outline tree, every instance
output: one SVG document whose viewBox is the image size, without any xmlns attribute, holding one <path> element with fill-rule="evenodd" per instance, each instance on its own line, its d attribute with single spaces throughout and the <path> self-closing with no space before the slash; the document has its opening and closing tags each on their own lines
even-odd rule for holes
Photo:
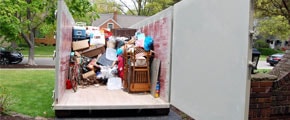
<svg viewBox="0 0 290 120">
<path fill-rule="evenodd" d="M 19 0 L 15 1 L 7 0 L 3 0 L 0 4 L 1 8 L 1 16 L 0 23 L 5 27 L 0 27 L 1 35 L 11 41 L 16 41 L 14 40 L 20 37 L 23 38 L 29 47 L 29 51 L 28 64 L 31 65 L 36 65 L 34 59 L 34 34 L 37 28 L 38 28 L 42 25 L 46 18 L 49 14 L 51 10 L 55 8 L 53 3 L 55 3 L 55 1 L 47 0 Z"/>
<path fill-rule="evenodd" d="M 0 38 L 3 37 L 4 37 L 4 39 L 8 41 L 12 41 L 18 38 L 19 32 L 19 26 L 20 22 L 18 18 L 15 17 L 15 13 L 21 9 L 21 7 L 18 3 L 17 5 L 18 2 L 14 1 L 5 0 L 0 3 L 0 26 L 1 24 L 0 33 Z"/>
<path fill-rule="evenodd" d="M 175 4 L 183 0 L 173 0 L 173 4 Z"/>
<path fill-rule="evenodd" d="M 149 16 L 154 14 L 158 12 L 167 8 L 174 3 L 173 0 L 131 0 L 132 5 L 133 3 L 133 8 L 128 5 L 124 0 L 119 0 L 123 7 L 127 8 L 128 9 L 128 13 L 123 13 L 126 14 L 136 15 L 141 16 L 139 15 L 145 16 Z"/>
<path fill-rule="evenodd" d="M 112 13 L 116 11 L 119 13 L 124 12 L 124 11 L 121 5 L 115 2 L 117 1 L 113 0 L 92 0 L 92 2 L 95 6 L 97 10 L 98 13 L 106 14 L 107 13 Z"/>
<path fill-rule="evenodd" d="M 290 31 L 289 27 L 290 23 L 290 1 L 288 0 L 255 0 L 255 17 L 256 17 L 261 20 L 260 21 L 258 27 L 259 32 L 264 36 L 275 36 L 279 38 L 280 39 L 284 40 L 288 39 L 290 35 Z"/>
<path fill-rule="evenodd" d="M 4 36 L 6 40 L 12 42 L 20 38 L 24 40 L 27 44 L 29 48 L 28 65 L 36 65 L 34 59 L 34 38 L 36 30 L 39 30 L 45 33 L 51 32 L 55 30 L 55 16 L 56 6 L 57 0 L 2 0 L 0 3 L 0 25 L 1 23 L 0 32 L 0 36 Z M 98 16 L 92 4 L 86 0 L 67 0 L 67 4 L 68 3 L 73 16 L 76 18 L 76 21 L 83 21 L 88 22 Z"/>
<path fill-rule="evenodd" d="M 65 0 L 69 9 L 69 10 L 71 13 L 75 21 L 80 22 L 86 22 L 87 24 L 91 24 L 91 23 L 95 18 L 99 17 L 97 13 L 97 8 L 95 3 L 91 2 L 88 0 Z"/>
<path fill-rule="evenodd" d="M 286 17 L 280 16 L 276 16 L 272 17 L 267 17 L 263 19 L 260 19 L 259 24 L 257 28 L 258 31 L 260 35 L 264 36 L 265 38 L 269 38 L 273 36 L 274 36 L 280 39 L 281 40 L 287 40 L 289 38 L 290 34 L 290 26 L 285 18 Z"/>
<path fill-rule="evenodd" d="M 286 35 L 290 31 L 289 27 L 290 21 L 290 1 L 288 0 L 256 0 L 255 3 L 255 11 L 256 9 L 255 15 L 257 18 L 268 19 L 268 21 L 262 22 L 262 26 L 264 23 L 264 28 L 260 26 L 260 30 L 265 31 L 263 32 L 267 31 L 265 26 L 269 26 L 266 28 L 270 29 L 274 26 L 278 26 L 281 28 L 274 28 L 279 30 L 270 30 L 268 33 L 271 34 L 271 31 L 274 35 L 274 32 L 279 35 L 277 32 L 285 33 Z M 280 79 L 290 72 L 290 44 L 288 44 L 288 47 L 282 60 L 274 67 L 270 73 L 271 74 L 275 75 Z M 288 41 L 289 39 L 289 34 L 288 35 Z"/>
<path fill-rule="evenodd" d="M 255 0 L 255 4 L 256 16 L 259 17 L 267 17 L 280 16 L 284 16 L 290 25 L 290 1 L 288 0 Z"/>
</svg>

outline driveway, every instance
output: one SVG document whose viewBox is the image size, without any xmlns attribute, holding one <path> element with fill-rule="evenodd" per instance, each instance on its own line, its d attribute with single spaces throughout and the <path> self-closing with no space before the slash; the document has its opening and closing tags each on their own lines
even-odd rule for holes
<svg viewBox="0 0 290 120">
<path fill-rule="evenodd" d="M 269 63 L 268 63 L 265 61 L 259 61 L 258 64 L 258 69 L 272 69 L 273 67 L 274 66 L 270 66 Z"/>
</svg>

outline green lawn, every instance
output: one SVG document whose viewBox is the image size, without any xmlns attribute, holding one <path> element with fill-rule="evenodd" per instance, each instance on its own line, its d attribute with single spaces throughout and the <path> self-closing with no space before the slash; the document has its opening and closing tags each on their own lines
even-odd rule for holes
<svg viewBox="0 0 290 120">
<path fill-rule="evenodd" d="M 261 61 L 266 61 L 267 56 L 265 55 L 261 55 L 259 59 Z"/>
<path fill-rule="evenodd" d="M 258 69 L 253 72 L 262 73 L 268 73 L 272 70 L 270 69 Z"/>
<path fill-rule="evenodd" d="M 55 51 L 55 46 L 35 46 L 35 54 L 36 58 L 38 56 L 47 57 L 51 57 L 53 54 L 54 49 Z M 23 47 L 23 51 L 22 49 L 21 52 L 24 56 L 28 56 L 29 48 L 27 47 Z"/>
<path fill-rule="evenodd" d="M 0 86 L 3 86 L 11 92 L 11 93 L 17 101 L 11 108 L 14 112 L 23 114 L 28 115 L 34 117 L 38 116 L 47 117 L 49 118 L 54 117 L 54 112 L 52 109 L 52 103 L 53 101 L 52 96 L 52 92 L 54 88 L 55 70 L 27 70 L 23 69 L 19 70 L 1 70 L 0 68 Z"/>
</svg>

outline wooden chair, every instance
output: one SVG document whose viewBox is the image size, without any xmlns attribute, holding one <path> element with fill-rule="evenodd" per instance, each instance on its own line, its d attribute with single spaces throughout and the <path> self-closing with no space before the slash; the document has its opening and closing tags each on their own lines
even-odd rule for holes
<svg viewBox="0 0 290 120">
<path fill-rule="evenodd" d="M 129 54 L 127 52 L 127 46 L 125 43 L 123 54 L 124 61 L 123 59 L 124 63 L 123 62 L 124 66 L 124 71 L 123 84 L 123 88 L 126 89 L 128 88 L 128 79 L 129 67 L 128 62 L 129 58 Z"/>
<path fill-rule="evenodd" d="M 151 53 L 144 50 L 143 48 L 139 47 L 135 47 L 133 52 L 130 55 L 130 60 L 129 73 L 126 75 L 129 75 L 129 79 L 128 88 L 129 92 L 145 92 L 150 91 L 150 61 Z M 138 57 L 145 57 L 145 64 L 141 65 L 139 63 L 139 65 L 137 64 L 138 60 Z"/>
</svg>

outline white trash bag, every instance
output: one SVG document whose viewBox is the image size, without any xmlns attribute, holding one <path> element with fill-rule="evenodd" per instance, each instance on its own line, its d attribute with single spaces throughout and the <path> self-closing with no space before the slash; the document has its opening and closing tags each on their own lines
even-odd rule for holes
<svg viewBox="0 0 290 120">
<path fill-rule="evenodd" d="M 121 78 L 117 77 L 112 77 L 108 79 L 107 85 L 107 89 L 110 90 L 118 90 L 122 89 L 122 82 Z"/>
</svg>

